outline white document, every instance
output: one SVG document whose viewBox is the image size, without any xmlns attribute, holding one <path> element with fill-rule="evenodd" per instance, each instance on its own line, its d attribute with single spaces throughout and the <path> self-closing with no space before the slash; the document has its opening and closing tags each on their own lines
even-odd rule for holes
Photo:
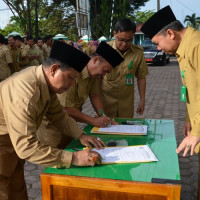
<svg viewBox="0 0 200 200">
<path fill-rule="evenodd" d="M 110 125 L 110 126 L 103 128 L 99 128 L 98 131 L 100 132 L 115 133 L 131 133 L 129 134 L 139 133 L 143 135 L 146 135 L 147 133 L 147 126 L 145 125 Z"/>
<path fill-rule="evenodd" d="M 147 162 L 158 161 L 158 160 L 153 153 L 149 147 L 150 146 L 144 145 L 134 146 L 116 147 L 109 147 L 102 149 L 99 150 L 95 148 L 91 150 L 98 152 L 102 157 L 102 164 L 117 163 L 126 163 L 143 162 Z"/>
</svg>

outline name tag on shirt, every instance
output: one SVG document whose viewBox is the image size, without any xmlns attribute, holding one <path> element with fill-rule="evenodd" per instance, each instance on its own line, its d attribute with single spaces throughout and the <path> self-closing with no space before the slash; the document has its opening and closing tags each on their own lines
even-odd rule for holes
<svg viewBox="0 0 200 200">
<path fill-rule="evenodd" d="M 133 75 L 131 74 L 127 74 L 126 77 L 126 85 L 133 85 Z"/>
</svg>

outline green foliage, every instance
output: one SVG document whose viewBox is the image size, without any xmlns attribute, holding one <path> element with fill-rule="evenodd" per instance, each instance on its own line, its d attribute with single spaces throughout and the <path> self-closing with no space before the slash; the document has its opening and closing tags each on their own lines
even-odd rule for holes
<svg viewBox="0 0 200 200">
<path fill-rule="evenodd" d="M 62 34 L 66 35 L 69 39 L 74 40 L 75 40 L 75 10 L 73 5 L 68 1 L 64 1 L 58 0 L 60 1 L 53 1 L 47 6 L 42 9 L 40 9 L 39 26 L 39 35 L 42 37 L 46 35 L 51 35 Z"/>
<path fill-rule="evenodd" d="M 0 33 L 4 35 L 5 36 L 6 36 L 10 33 L 14 31 L 18 32 L 23 35 L 23 34 L 20 27 L 19 27 L 17 23 L 11 23 L 13 24 L 8 24 L 4 29 L 0 29 Z"/>
<path fill-rule="evenodd" d="M 135 21 L 137 25 L 138 25 L 145 23 L 154 13 L 155 15 L 155 11 L 153 10 L 149 10 L 147 11 L 137 11 L 135 15 Z"/>
<path fill-rule="evenodd" d="M 194 13 L 193 12 L 192 16 L 187 15 L 185 18 L 184 22 L 187 22 L 187 24 L 196 29 L 199 29 L 200 21 L 200 17 L 196 17 L 196 14 Z"/>
</svg>

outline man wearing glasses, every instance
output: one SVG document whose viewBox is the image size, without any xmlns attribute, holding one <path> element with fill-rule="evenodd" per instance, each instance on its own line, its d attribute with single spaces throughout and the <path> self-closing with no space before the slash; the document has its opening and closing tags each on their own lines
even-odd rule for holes
<svg viewBox="0 0 200 200">
<path fill-rule="evenodd" d="M 113 69 L 111 73 L 105 75 L 101 80 L 100 85 L 102 97 L 103 106 L 106 112 L 109 117 L 132 118 L 134 115 L 134 75 L 137 79 L 137 83 L 140 97 L 140 102 L 136 110 L 136 114 L 142 115 L 144 111 L 145 103 L 146 77 L 148 71 L 143 52 L 142 48 L 136 45 L 132 44 L 134 36 L 136 29 L 136 25 L 128 19 L 122 19 L 117 22 L 115 26 L 114 32 L 114 36 L 115 40 L 109 43 L 124 59 L 124 61 L 114 69 Z"/>
</svg>

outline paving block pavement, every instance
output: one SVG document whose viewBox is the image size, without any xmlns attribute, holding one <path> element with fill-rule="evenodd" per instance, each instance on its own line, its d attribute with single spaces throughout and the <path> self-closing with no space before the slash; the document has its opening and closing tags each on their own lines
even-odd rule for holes
<svg viewBox="0 0 200 200">
<path fill-rule="evenodd" d="M 180 73 L 178 65 L 176 58 L 172 57 L 170 63 L 165 66 L 155 66 L 149 65 L 148 67 L 150 72 L 147 78 L 146 100 L 145 111 L 142 118 L 157 119 L 170 119 L 174 120 L 176 137 L 177 139 L 177 146 L 181 142 L 183 138 L 182 134 L 182 130 L 185 119 L 185 103 L 180 101 L 180 90 L 181 84 Z M 198 180 L 198 170 L 199 166 L 198 161 L 198 157 L 196 154 L 195 156 L 183 158 L 182 156 L 179 156 L 179 162 L 180 168 L 182 189 L 181 194 L 181 200 L 196 200 L 197 196 Z M 41 195 L 40 174 L 43 170 L 42 166 L 26 162 L 25 167 L 25 178 L 27 185 L 29 200 L 42 200 Z M 83 112 L 93 116 L 95 116 L 95 113 L 91 105 L 89 100 L 87 100 L 83 107 Z M 135 88 L 135 111 L 139 101 L 139 97 L 137 89 L 137 85 Z M 80 127 L 84 127 L 84 124 L 79 124 Z"/>
</svg>

